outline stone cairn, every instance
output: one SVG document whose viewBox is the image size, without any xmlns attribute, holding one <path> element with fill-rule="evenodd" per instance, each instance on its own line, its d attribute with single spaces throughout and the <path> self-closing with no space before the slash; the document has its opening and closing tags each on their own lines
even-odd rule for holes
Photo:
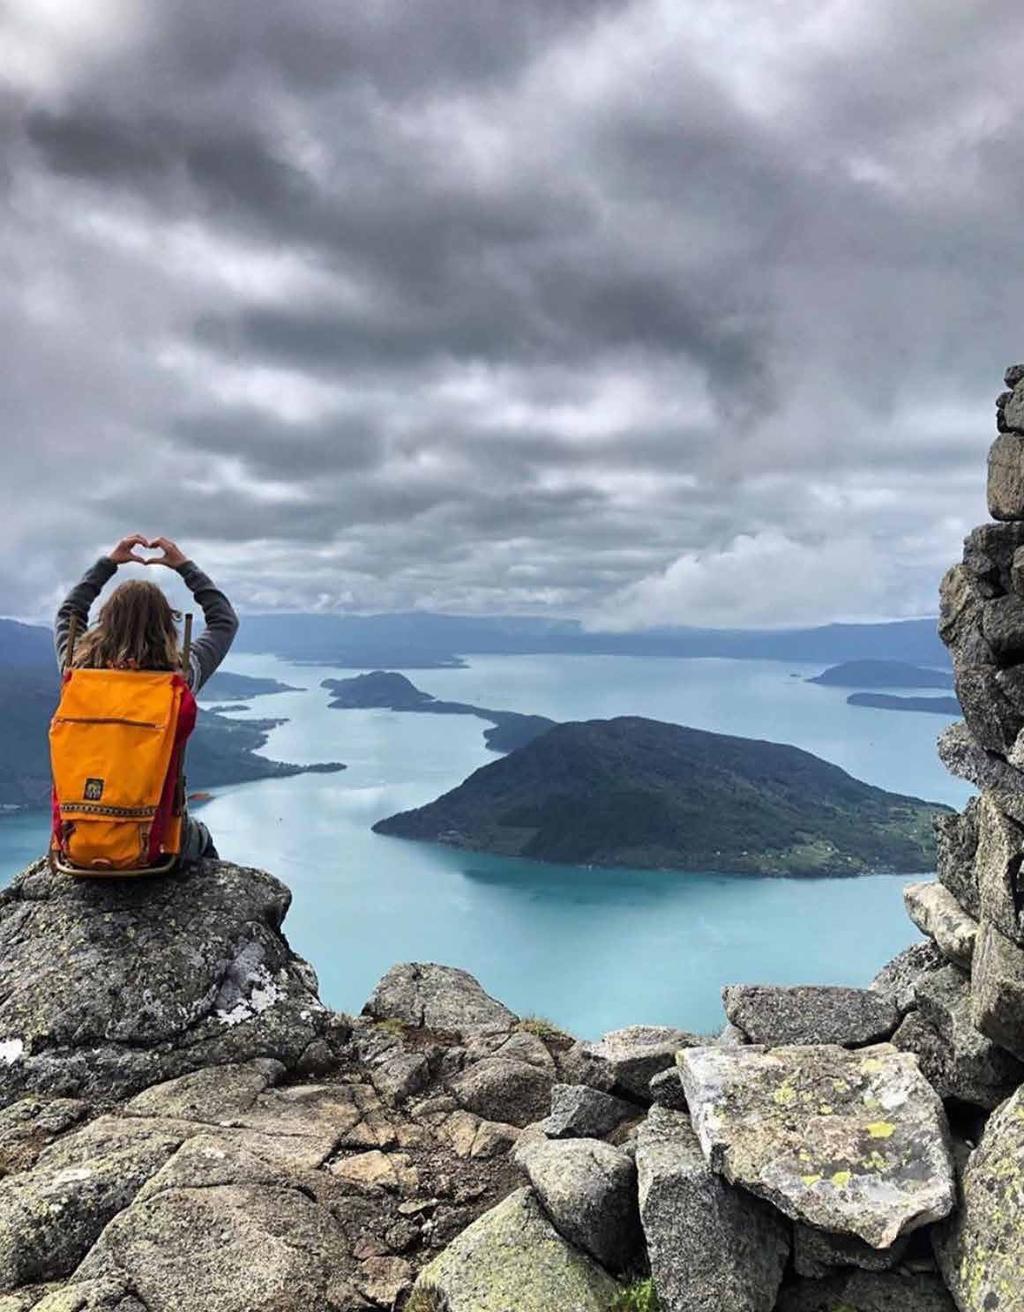
<svg viewBox="0 0 1024 1312">
<path fill-rule="evenodd" d="M 388 970 L 356 1018 L 323 1007 L 312 967 L 294 955 L 280 930 L 291 895 L 270 874 L 217 861 L 167 881 L 64 881 L 37 862 L 0 893 L 0 1312 L 814 1312 L 1024 1312 L 1024 383 L 1024 365 L 1008 371 L 987 485 L 992 522 L 974 529 L 941 587 L 940 634 L 951 650 L 963 719 L 940 737 L 941 759 L 980 794 L 937 821 L 938 878 L 906 888 L 907 911 L 925 936 L 897 956 L 867 988 L 736 985 L 723 990 L 726 1029 L 714 1037 L 643 1024 L 580 1041 L 535 1018 L 520 1018 L 458 968 L 411 962 Z M 609 969 L 648 969 L 647 963 L 611 963 Z"/>
<path fill-rule="evenodd" d="M 1024 1060 L 1024 882 L 1020 868 L 1024 854 L 1024 364 L 1006 370 L 1007 390 L 997 398 L 997 436 L 989 452 L 987 498 L 992 521 L 975 527 L 965 539 L 962 561 L 951 567 L 941 582 L 939 635 L 951 652 L 957 693 L 965 720 L 949 727 L 939 738 L 939 755 L 951 773 L 974 784 L 980 792 L 959 815 L 938 820 L 938 883 L 907 898 L 912 917 L 970 977 L 970 1018 L 979 1033 Z"/>
</svg>

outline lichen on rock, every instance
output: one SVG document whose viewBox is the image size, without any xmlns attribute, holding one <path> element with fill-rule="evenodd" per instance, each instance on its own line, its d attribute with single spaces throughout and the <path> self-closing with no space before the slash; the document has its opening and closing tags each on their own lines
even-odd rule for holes
<svg viewBox="0 0 1024 1312">
<path fill-rule="evenodd" d="M 833 1046 L 702 1048 L 684 1050 L 679 1056 L 683 1082 L 697 1135 L 711 1167 L 733 1182 L 764 1198 L 795 1219 L 840 1234 L 855 1235 L 874 1247 L 887 1248 L 903 1233 L 946 1216 L 955 1204 L 955 1193 L 946 1119 L 940 1100 L 920 1072 L 915 1058 L 885 1044 L 853 1051 Z"/>
</svg>

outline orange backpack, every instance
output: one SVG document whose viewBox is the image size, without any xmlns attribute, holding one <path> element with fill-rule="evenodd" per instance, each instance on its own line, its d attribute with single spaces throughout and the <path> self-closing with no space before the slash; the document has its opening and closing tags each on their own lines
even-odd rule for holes
<svg viewBox="0 0 1024 1312">
<path fill-rule="evenodd" d="M 75 876 L 138 875 L 171 871 L 180 859 L 185 817 L 184 758 L 186 741 L 196 722 L 196 701 L 181 672 L 70 668 L 63 675 L 61 697 L 49 730 L 53 791 L 53 826 L 50 857 L 53 869 Z"/>
</svg>

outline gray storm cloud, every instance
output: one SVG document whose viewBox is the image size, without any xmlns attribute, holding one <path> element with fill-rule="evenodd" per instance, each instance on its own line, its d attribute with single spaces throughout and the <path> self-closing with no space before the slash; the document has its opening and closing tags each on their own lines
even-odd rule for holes
<svg viewBox="0 0 1024 1312">
<path fill-rule="evenodd" d="M 247 606 L 578 613 L 595 625 L 778 624 L 933 613 L 942 564 L 983 511 L 982 467 L 1002 365 L 1024 353 L 1017 310 L 1023 291 L 1015 228 L 1024 201 L 1016 13 L 1007 0 L 969 6 L 846 0 L 756 8 L 737 0 L 483 0 L 329 6 L 302 0 L 279 6 L 9 0 L 0 12 L 5 81 L 0 89 L 3 496 L 0 613 L 40 616 L 84 562 L 126 530 L 174 534 Z"/>
</svg>

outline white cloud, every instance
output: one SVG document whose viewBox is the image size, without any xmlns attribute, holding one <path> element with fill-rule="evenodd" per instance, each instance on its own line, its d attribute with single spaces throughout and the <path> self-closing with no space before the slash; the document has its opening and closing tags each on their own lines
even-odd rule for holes
<svg viewBox="0 0 1024 1312">
<path fill-rule="evenodd" d="M 681 555 L 664 570 L 628 585 L 590 616 L 591 626 L 619 630 L 659 626 L 766 627 L 873 617 L 891 606 L 897 582 L 892 567 L 869 540 L 845 537 L 835 541 L 799 542 L 776 528 L 738 536 L 721 550 L 689 552 Z"/>
</svg>

